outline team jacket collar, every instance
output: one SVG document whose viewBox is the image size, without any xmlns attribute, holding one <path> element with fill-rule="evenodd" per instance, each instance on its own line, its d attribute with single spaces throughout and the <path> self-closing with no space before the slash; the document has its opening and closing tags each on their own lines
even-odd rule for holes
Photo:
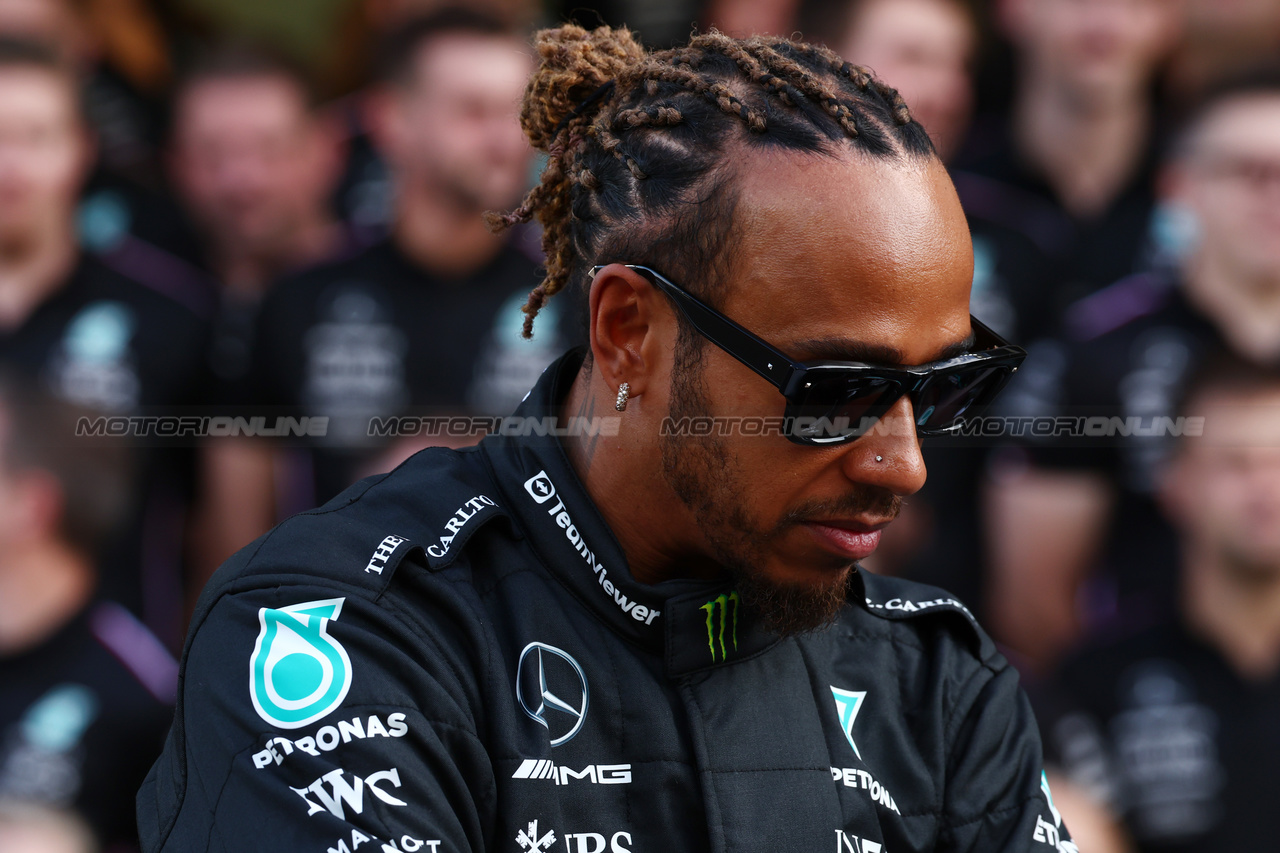
<svg viewBox="0 0 1280 853">
<path fill-rule="evenodd" d="M 742 607 L 738 594 L 722 584 L 691 581 L 670 581 L 655 585 L 640 584 L 631 575 L 622 549 L 572 469 L 557 434 L 557 428 L 570 429 L 575 425 L 557 423 L 558 410 L 580 368 L 585 352 L 576 349 L 549 366 L 515 413 L 514 425 L 535 425 L 535 429 L 514 428 L 489 437 L 481 443 L 510 510 L 552 574 L 618 633 L 664 656 L 667 673 L 677 675 L 732 662 L 756 654 L 776 642 L 776 638 L 758 629 Z"/>
</svg>

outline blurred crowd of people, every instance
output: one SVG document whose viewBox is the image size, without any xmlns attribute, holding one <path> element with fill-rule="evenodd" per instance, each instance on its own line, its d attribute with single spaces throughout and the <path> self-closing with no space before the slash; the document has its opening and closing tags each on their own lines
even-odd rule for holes
<svg viewBox="0 0 1280 853">
<path fill-rule="evenodd" d="M 234 0 L 0 0 L 0 848 L 17 853 L 134 849 L 132 796 L 158 750 L 169 721 L 189 606 L 217 565 L 287 515 L 316 506 L 427 445 L 474 443 L 472 432 L 373 430 L 399 416 L 507 415 L 549 361 L 586 338 L 586 293 L 543 308 L 532 340 L 521 339 L 523 301 L 539 280 L 539 235 L 530 228 L 495 237 L 482 214 L 517 205 L 539 168 L 518 126 L 519 99 L 533 64 L 528 35 L 539 22 L 628 25 L 655 48 L 681 42 L 694 27 L 799 36 L 825 44 L 899 89 L 952 172 L 974 239 L 973 313 L 1030 354 L 981 434 L 929 442 L 927 487 L 907 503 L 868 568 L 937 583 L 965 599 L 1023 672 L 1038 710 L 1059 802 L 1082 850 L 1153 851 L 1265 849 L 1277 828 L 1268 769 L 1280 756 L 1280 428 L 1280 282 L 1280 0 L 607 0 L 559 5 L 499 0 L 447 7 L 438 0 L 349 0 L 277 18 Z"/>
</svg>

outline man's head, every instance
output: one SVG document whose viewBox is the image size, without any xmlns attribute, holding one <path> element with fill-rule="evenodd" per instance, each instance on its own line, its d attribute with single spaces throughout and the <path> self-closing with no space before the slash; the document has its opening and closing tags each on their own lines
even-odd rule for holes
<svg viewBox="0 0 1280 853">
<path fill-rule="evenodd" d="M 1080 108 L 1144 97 L 1160 63 L 1176 43 L 1183 15 L 1181 0 L 1002 0 L 1000 7 L 1003 28 L 1020 53 L 1023 74 L 1033 76 L 1039 84 L 1070 100 Z"/>
<path fill-rule="evenodd" d="M 1210 270 L 1225 283 L 1248 287 L 1257 282 L 1280 282 L 1280 66 L 1272 65 L 1226 80 L 1205 94 L 1200 106 L 1193 112 L 1170 159 L 1163 183 L 1166 199 L 1193 216 L 1195 237 L 1189 262 L 1192 269 Z"/>
<path fill-rule="evenodd" d="M 796 445 L 760 419 L 781 421 L 786 402 L 777 388 L 697 333 L 648 279 L 624 264 L 650 266 L 796 361 L 827 359 L 913 366 L 944 358 L 967 341 L 972 255 L 964 213 L 922 126 L 912 121 L 898 94 L 826 50 L 773 39 L 738 41 L 715 34 L 697 37 L 685 48 L 645 55 L 626 31 L 565 29 L 539 34 L 543 66 L 530 84 L 522 121 L 535 146 L 552 154 L 541 184 L 507 222 L 539 216 L 545 228 L 549 276 L 529 299 L 530 320 L 544 301 L 565 286 L 590 288 L 592 356 L 584 381 L 608 400 L 625 380 L 633 396 L 605 465 L 639 469 L 625 494 L 594 494 L 610 521 L 634 530 L 650 550 L 690 575 L 730 571 L 748 601 L 782 632 L 812 628 L 835 616 L 852 564 L 873 549 L 881 526 L 896 514 L 899 500 L 922 486 L 924 474 L 910 401 L 902 397 L 875 430 L 854 441 L 825 447 Z M 709 435 L 677 435 L 670 426 L 705 415 L 719 424 Z"/>
<path fill-rule="evenodd" d="M 52 231 L 65 231 L 71 228 L 77 196 L 91 161 L 91 147 L 80 109 L 78 84 L 74 73 L 45 47 L 32 43 L 0 39 L 0 257 L 22 256 Z"/>
<path fill-rule="evenodd" d="M 1247 578 L 1272 581 L 1280 580 L 1280 370 L 1258 366 L 1234 356 L 1222 355 L 1209 359 L 1190 384 L 1182 410 L 1186 416 L 1204 418 L 1202 435 L 1183 437 L 1163 485 L 1165 503 L 1184 538 L 1190 558 L 1208 558 L 1214 565 Z"/>
<path fill-rule="evenodd" d="M 327 204 L 338 175 L 339 159 L 335 129 L 316 115 L 307 81 L 299 70 L 271 55 L 240 47 L 227 47 L 210 54 L 188 71 L 175 93 L 170 164 L 173 181 L 194 219 L 208 235 L 217 251 L 287 263 L 300 232 L 313 223 L 327 218 Z"/>
<path fill-rule="evenodd" d="M 448 9 L 410 22 L 391 34 L 381 51 L 383 84 L 371 102 L 370 123 L 376 145 L 390 166 L 399 193 L 426 194 L 465 214 L 481 215 L 484 211 L 511 205 L 526 188 L 532 153 L 520 131 L 518 120 L 520 99 L 532 65 L 523 39 L 500 20 L 478 12 Z"/>
<path fill-rule="evenodd" d="M 106 544 L 129 507 L 132 480 L 129 454 L 118 442 L 76 433 L 77 422 L 85 412 L 57 399 L 14 376 L 0 375 L 0 556 L 10 559 L 57 543 L 92 561 Z"/>
<path fill-rule="evenodd" d="M 978 37 L 973 13 L 966 0 L 861 0 L 850 5 L 849 18 L 838 44 L 840 55 L 865 67 L 899 90 L 910 108 L 914 118 L 927 129 L 942 158 L 947 159 L 959 145 L 969 123 L 973 99 L 971 65 Z"/>
</svg>

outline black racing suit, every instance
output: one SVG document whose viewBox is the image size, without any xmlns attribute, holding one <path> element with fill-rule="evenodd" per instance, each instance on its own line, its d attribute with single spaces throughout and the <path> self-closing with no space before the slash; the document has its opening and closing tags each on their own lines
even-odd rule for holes
<svg viewBox="0 0 1280 853">
<path fill-rule="evenodd" d="M 202 596 L 185 650 L 175 725 L 138 799 L 143 850 L 330 853 L 505 851 L 543 853 L 683 853 L 691 851 L 894 853 L 931 850 L 1075 852 L 1042 781 L 1039 734 L 1016 675 L 959 603 L 936 589 L 857 572 L 839 622 L 830 629 L 782 641 L 760 629 L 731 587 L 692 580 L 642 585 L 630 578 L 622 551 L 573 472 L 556 437 L 507 435 L 462 451 L 427 449 L 389 474 L 359 483 L 321 509 L 294 517 L 242 551 L 217 573 Z M 551 366 L 517 413 L 533 419 L 554 412 L 577 371 L 580 354 Z"/>
</svg>

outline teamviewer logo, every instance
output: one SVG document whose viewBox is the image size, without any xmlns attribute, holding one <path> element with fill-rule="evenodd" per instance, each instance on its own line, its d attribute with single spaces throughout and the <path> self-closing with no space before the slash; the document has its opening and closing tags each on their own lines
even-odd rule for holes
<svg viewBox="0 0 1280 853">
<path fill-rule="evenodd" d="M 525 489 L 538 504 L 542 504 L 548 501 L 556 494 L 556 490 L 545 470 L 543 470 L 527 480 L 524 484 Z"/>
</svg>

